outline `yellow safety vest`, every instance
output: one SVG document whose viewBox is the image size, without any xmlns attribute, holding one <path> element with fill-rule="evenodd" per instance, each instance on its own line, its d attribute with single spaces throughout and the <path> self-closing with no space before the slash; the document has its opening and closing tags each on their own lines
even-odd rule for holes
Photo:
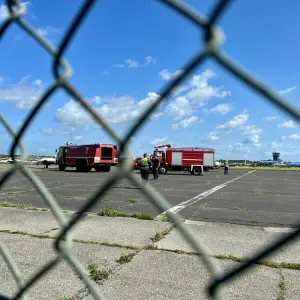
<svg viewBox="0 0 300 300">
<path fill-rule="evenodd" d="M 148 159 L 146 158 L 142 158 L 141 161 L 141 167 L 147 167 L 148 165 Z"/>
</svg>

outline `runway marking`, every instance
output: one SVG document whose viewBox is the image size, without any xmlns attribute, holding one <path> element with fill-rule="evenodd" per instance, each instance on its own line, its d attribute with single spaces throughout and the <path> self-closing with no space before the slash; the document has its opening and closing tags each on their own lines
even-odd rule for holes
<svg viewBox="0 0 300 300">
<path fill-rule="evenodd" d="M 296 228 L 290 227 L 262 227 L 258 226 L 256 227 L 245 225 L 242 226 L 250 228 L 258 231 L 259 228 L 264 231 L 274 233 L 290 233 L 296 230 Z M 184 223 L 188 225 L 201 226 L 209 226 L 216 227 L 221 226 L 219 225 L 224 223 L 209 222 L 201 221 L 185 220 Z M 235 226 L 239 226 L 241 225 L 233 224 L 226 224 L 226 226 L 235 227 Z"/>
<path fill-rule="evenodd" d="M 215 187 L 200 194 L 188 200 L 183 202 L 178 205 L 172 207 L 166 211 L 165 211 L 156 217 L 160 217 L 165 216 L 167 212 L 172 212 L 175 214 L 189 206 L 196 203 L 201 200 L 212 194 L 217 191 L 225 187 L 229 184 L 249 174 L 256 172 L 256 170 L 254 170 L 237 177 L 233 179 Z"/>
<path fill-rule="evenodd" d="M 250 174 L 253 176 L 260 179 L 263 177 L 256 176 L 258 175 Z"/>
</svg>

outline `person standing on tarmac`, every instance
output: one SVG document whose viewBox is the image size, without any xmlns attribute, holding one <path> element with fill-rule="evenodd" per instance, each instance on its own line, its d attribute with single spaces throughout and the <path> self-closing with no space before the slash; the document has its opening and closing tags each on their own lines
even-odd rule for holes
<svg viewBox="0 0 300 300">
<path fill-rule="evenodd" d="M 154 155 L 153 154 L 152 163 L 152 167 L 153 179 L 158 179 L 159 175 L 158 177 L 158 170 L 160 163 L 156 156 Z"/>
<path fill-rule="evenodd" d="M 228 173 L 229 165 L 227 159 L 224 163 L 224 175 L 228 175 Z"/>
<path fill-rule="evenodd" d="M 142 179 L 144 182 L 146 184 L 148 180 L 149 176 L 150 169 L 152 166 L 151 162 L 148 158 L 148 154 L 146 153 L 144 153 L 143 157 L 140 162 L 141 166 L 140 167 L 140 171 Z"/>
</svg>

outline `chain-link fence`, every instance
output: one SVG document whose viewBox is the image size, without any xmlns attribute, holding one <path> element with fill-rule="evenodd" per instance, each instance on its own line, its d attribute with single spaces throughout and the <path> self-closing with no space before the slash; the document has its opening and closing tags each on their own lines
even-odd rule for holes
<svg viewBox="0 0 300 300">
<path fill-rule="evenodd" d="M 68 81 L 72 74 L 71 68 L 63 56 L 73 37 L 96 2 L 95 0 L 85 0 L 63 38 L 57 50 L 34 29 L 22 19 L 25 13 L 24 5 L 16 0 L 7 0 L 9 15 L 0 29 L 0 39 L 3 39 L 9 28 L 15 24 L 35 40 L 37 44 L 45 49 L 53 58 L 52 71 L 56 80 L 44 93 L 27 116 L 19 131 L 15 133 L 4 117 L 0 115 L 1 122 L 13 138 L 13 142 L 10 151 L 10 156 L 14 159 L 17 146 L 22 151 L 23 159 L 27 158 L 26 148 L 21 144 L 21 140 L 30 124 L 55 91 L 61 89 L 73 97 L 115 141 L 118 145 L 121 155 L 128 156 L 127 148 L 131 137 L 137 133 L 159 106 L 181 82 L 207 59 L 212 58 L 231 74 L 261 95 L 268 101 L 296 119 L 300 121 L 300 113 L 264 84 L 256 80 L 221 51 L 220 47 L 222 43 L 223 33 L 216 23 L 228 8 L 230 0 L 219 0 L 208 17 L 204 17 L 189 7 L 174 0 L 158 0 L 161 4 L 166 5 L 191 22 L 204 34 L 204 47 L 192 58 L 186 64 L 183 68 L 183 72 L 162 89 L 153 105 L 146 110 L 123 138 L 118 135 L 104 118 L 94 111 L 75 88 Z M 161 211 L 166 211 L 169 206 L 167 201 L 151 186 L 144 187 L 130 171 L 130 162 L 126 160 L 114 177 L 106 181 L 104 185 L 100 186 L 92 199 L 86 202 L 76 215 L 68 221 L 58 204 L 40 179 L 28 168 L 23 164 L 17 161 L 2 177 L 0 183 L 0 189 L 9 178 L 18 170 L 27 177 L 42 197 L 61 227 L 61 232 L 55 240 L 56 257 L 43 265 L 41 269 L 25 283 L 20 272 L 4 244 L 0 243 L 0 253 L 8 266 L 18 286 L 18 291 L 13 298 L 0 294 L 0 300 L 9 299 L 27 299 L 26 293 L 33 285 L 62 260 L 66 261 L 82 279 L 95 299 L 104 299 L 96 285 L 89 277 L 85 269 L 71 253 L 72 235 L 70 231 L 83 217 L 85 212 L 91 209 L 96 203 L 100 202 L 103 197 L 117 182 L 126 177 L 135 185 L 141 188 L 143 192 L 154 205 Z M 198 242 L 185 225 L 179 215 L 168 211 L 166 215 L 170 221 L 174 223 L 186 240 L 194 249 L 205 264 L 210 272 L 212 280 L 208 290 L 211 299 L 222 299 L 222 285 L 240 275 L 252 265 L 292 240 L 300 233 L 300 226 L 292 233 L 284 236 L 276 241 L 265 250 L 258 253 L 247 262 L 224 274 L 214 258 L 210 254 L 204 244 Z"/>
</svg>

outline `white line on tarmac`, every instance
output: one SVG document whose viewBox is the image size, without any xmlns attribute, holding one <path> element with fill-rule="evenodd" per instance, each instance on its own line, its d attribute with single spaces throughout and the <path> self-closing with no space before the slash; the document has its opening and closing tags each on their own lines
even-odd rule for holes
<svg viewBox="0 0 300 300">
<path fill-rule="evenodd" d="M 263 227 L 257 226 L 259 227 L 264 231 L 276 233 L 290 233 L 295 231 L 296 229 L 297 228 L 289 227 Z M 220 226 L 220 223 L 212 222 L 197 221 L 189 220 L 185 220 L 184 223 L 188 225 L 203 226 Z M 227 226 L 229 225 L 238 226 L 240 225 L 234 224 L 226 224 Z M 252 229 L 255 229 L 255 227 L 253 226 L 247 226 Z M 244 227 L 248 225 L 246 225 L 243 224 Z"/>
<path fill-rule="evenodd" d="M 257 226 L 261 228 L 261 230 L 268 232 L 277 233 L 290 233 L 296 230 L 296 228 L 288 227 L 263 227 Z M 220 223 L 213 222 L 197 221 L 189 220 L 185 220 L 184 223 L 188 224 L 186 225 L 205 226 L 220 226 Z M 233 225 L 234 226 L 238 226 L 240 225 L 234 224 L 229 224 L 228 222 L 227 226 Z M 248 227 L 252 229 L 257 229 L 253 226 L 248 226 Z M 248 225 L 244 225 L 243 223 L 243 227 L 247 226 Z"/>
<path fill-rule="evenodd" d="M 175 214 L 189 206 L 196 203 L 201 200 L 212 194 L 217 191 L 225 187 L 229 184 L 249 174 L 256 172 L 256 170 L 254 170 L 237 177 L 233 179 L 215 187 L 200 194 L 188 200 L 183 202 L 178 205 L 172 207 L 166 211 L 165 211 L 156 217 L 166 216 L 167 211 L 172 212 Z"/>
<path fill-rule="evenodd" d="M 253 176 L 257 178 L 261 178 L 259 179 L 263 178 L 256 175 L 252 174 L 250 174 Z"/>
</svg>

